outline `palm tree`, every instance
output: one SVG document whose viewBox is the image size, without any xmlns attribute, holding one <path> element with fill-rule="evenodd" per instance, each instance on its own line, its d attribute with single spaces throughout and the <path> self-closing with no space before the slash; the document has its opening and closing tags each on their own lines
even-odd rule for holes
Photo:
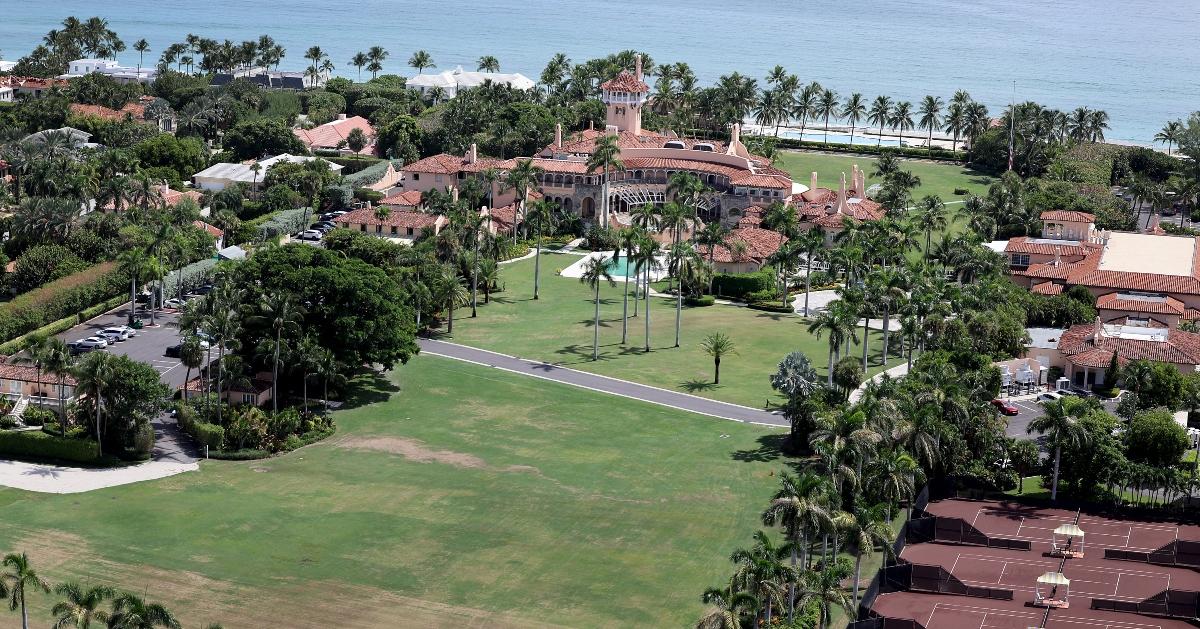
<svg viewBox="0 0 1200 629">
<path fill-rule="evenodd" d="M 29 625 L 26 597 L 27 592 L 31 587 L 33 591 L 40 590 L 48 594 L 51 590 L 49 583 L 40 577 L 32 567 L 26 553 L 9 554 L 4 557 L 2 564 L 5 570 L 0 576 L 0 585 L 7 594 L 10 610 L 15 611 L 20 607 L 22 619 L 22 629 L 28 629 Z"/>
<path fill-rule="evenodd" d="M 145 250 L 136 247 L 122 251 L 118 258 L 118 263 L 129 276 L 131 284 L 130 301 L 130 307 L 128 317 L 128 324 L 133 326 L 136 308 L 137 284 L 143 273 L 148 256 Z"/>
<path fill-rule="evenodd" d="M 227 350 L 237 350 L 240 346 L 240 337 L 242 330 L 242 324 L 238 306 L 242 300 L 241 291 L 232 291 L 227 295 L 223 295 L 217 300 L 217 304 L 208 318 L 206 330 L 216 341 L 218 346 L 218 353 L 216 387 L 215 386 L 218 403 L 224 393 L 225 357 Z M 221 420 L 223 404 L 217 403 L 218 424 Z"/>
<path fill-rule="evenodd" d="M 713 588 L 708 588 L 701 597 L 701 601 L 712 606 L 696 624 L 696 629 L 742 629 L 741 614 L 743 609 L 756 607 L 758 602 L 754 596 L 744 592 L 738 592 L 728 587 L 723 589 Z"/>
<path fill-rule="evenodd" d="M 944 126 L 943 130 L 953 135 L 952 151 L 956 151 L 960 136 L 966 128 L 966 124 L 967 120 L 966 115 L 967 111 L 965 105 L 952 101 L 948 107 L 946 116 L 943 120 Z"/>
<path fill-rule="evenodd" d="M 645 351 L 650 352 L 650 277 L 652 272 L 660 269 L 661 265 L 658 260 L 661 247 L 657 240 L 644 236 L 637 245 L 634 259 L 638 272 L 644 273 L 645 325 Z"/>
<path fill-rule="evenodd" d="M 821 570 L 808 572 L 806 581 L 805 590 L 800 599 L 805 602 L 815 601 L 820 613 L 818 628 L 824 629 L 830 625 L 832 609 L 840 608 L 846 612 L 847 616 L 854 616 L 854 610 L 850 596 L 841 585 L 842 576 L 835 565 L 824 565 Z"/>
<path fill-rule="evenodd" d="M 856 126 L 867 114 L 867 108 L 863 94 L 855 92 L 847 99 L 841 112 L 841 117 L 851 124 L 850 144 L 853 145 Z"/>
<path fill-rule="evenodd" d="M 713 359 L 714 365 L 714 385 L 719 385 L 720 367 L 722 358 L 727 355 L 731 355 L 736 353 L 736 346 L 728 336 L 721 332 L 714 332 L 707 335 L 701 344 L 701 348 Z"/>
<path fill-rule="evenodd" d="M 934 231 L 940 232 L 946 229 L 949 223 L 949 214 L 944 204 L 938 195 L 928 195 L 923 198 L 918 206 L 914 224 L 925 233 L 925 244 L 924 259 L 928 261 L 931 247 L 931 236 Z"/>
<path fill-rule="evenodd" d="M 534 234 L 536 243 L 534 289 L 533 300 L 539 300 L 540 274 L 540 256 L 542 241 L 542 235 L 543 227 L 552 231 L 556 227 L 558 207 L 553 203 L 543 198 L 534 203 L 526 220 L 535 223 Z"/>
<path fill-rule="evenodd" d="M 769 505 L 762 514 L 762 522 L 767 526 L 781 525 L 789 542 L 790 564 L 795 575 L 799 565 L 808 566 L 809 532 L 823 530 L 831 523 L 831 517 L 825 503 L 828 487 L 825 479 L 807 471 L 797 475 L 785 471 L 781 473 L 779 487 L 773 495 Z M 793 620 L 796 583 L 794 579 L 788 586 L 788 624 Z"/>
<path fill-rule="evenodd" d="M 825 243 L 825 235 L 821 227 L 815 227 L 800 234 L 794 242 L 797 251 L 805 256 L 807 267 L 805 281 L 804 317 L 809 317 L 809 298 L 811 287 L 811 279 L 813 262 L 818 253 L 824 249 Z"/>
<path fill-rule="evenodd" d="M 1050 501 L 1056 501 L 1061 459 L 1062 446 L 1084 446 L 1088 440 L 1088 434 L 1079 423 L 1074 406 L 1068 406 L 1062 399 L 1043 403 L 1044 414 L 1030 422 L 1027 428 L 1027 433 L 1050 434 L 1050 442 L 1054 448 L 1054 467 Z"/>
<path fill-rule="evenodd" d="M 499 71 L 500 67 L 499 61 L 495 56 L 489 55 L 484 55 L 478 61 L 477 70 L 481 72 L 488 72 L 493 73 Z"/>
<path fill-rule="evenodd" d="M 767 534 L 762 530 L 754 532 L 754 546 L 749 549 L 737 549 L 731 553 L 730 560 L 738 566 L 730 580 L 731 586 L 755 596 L 759 604 L 753 619 L 753 627 L 760 628 L 760 620 L 771 628 L 774 605 L 784 598 L 785 584 L 795 581 L 793 571 L 779 562 L 782 549 L 776 547 Z M 758 611 L 764 612 L 760 618 Z"/>
<path fill-rule="evenodd" d="M 190 374 L 193 369 L 200 369 L 204 364 L 205 350 L 201 345 L 198 337 L 193 334 L 188 334 L 181 345 L 180 350 L 180 362 L 186 367 L 185 378 L 185 386 L 190 380 Z M 203 373 L 201 379 L 203 382 Z M 208 387 L 204 387 L 206 391 Z"/>
<path fill-rule="evenodd" d="M 65 380 L 73 366 L 73 358 L 69 349 L 63 341 L 56 337 L 49 337 L 42 349 L 42 365 L 47 372 L 55 375 L 57 380 L 58 400 L 58 407 L 61 435 L 65 437 L 66 421 L 65 396 Z"/>
<path fill-rule="evenodd" d="M 114 601 L 113 610 L 108 623 L 110 629 L 154 629 L 160 627 L 170 629 L 180 629 L 181 625 L 171 612 L 161 604 L 147 602 L 133 594 L 125 593 L 118 596 Z"/>
<path fill-rule="evenodd" d="M 919 121 L 920 128 L 927 130 L 927 147 L 932 153 L 932 133 L 934 129 L 939 129 L 942 122 L 941 115 L 941 111 L 944 103 L 939 96 L 926 95 L 922 101 L 918 111 L 920 116 Z"/>
<path fill-rule="evenodd" d="M 616 285 L 608 269 L 608 261 L 600 255 L 588 259 L 583 268 L 583 272 L 579 281 L 586 284 L 592 289 L 594 294 L 593 348 L 592 361 L 598 360 L 599 310 L 600 303 L 599 299 L 600 287 L 603 282 L 607 282 L 612 287 Z"/>
<path fill-rule="evenodd" d="M 97 446 L 97 453 L 102 455 L 101 422 L 101 413 L 105 396 L 114 382 L 115 375 L 113 363 L 116 359 L 112 355 L 106 352 L 89 352 L 76 366 L 73 374 L 77 382 L 76 391 L 91 398 L 95 411 L 95 423 Z"/>
<path fill-rule="evenodd" d="M 446 266 L 435 280 L 435 293 L 437 302 L 448 309 L 448 319 L 447 334 L 453 334 L 454 310 L 456 306 L 466 303 L 469 298 L 469 294 L 457 272 L 452 266 Z"/>
<path fill-rule="evenodd" d="M 827 385 L 833 387 L 833 367 L 836 357 L 840 355 L 840 348 L 852 339 L 857 342 L 857 338 L 855 330 L 858 320 L 857 309 L 844 300 L 836 300 L 812 318 L 808 326 L 808 331 L 818 339 L 824 334 L 828 334 L 829 350 Z"/>
<path fill-rule="evenodd" d="M 358 72 L 358 77 L 361 81 L 361 72 L 363 67 L 367 65 L 370 61 L 365 52 L 358 52 L 350 59 L 349 64 L 357 68 Z"/>
<path fill-rule="evenodd" d="M 593 150 L 586 163 L 586 172 L 591 173 L 601 170 L 603 174 L 601 213 L 601 227 L 607 227 L 609 223 L 609 183 L 610 171 L 614 169 L 620 171 L 624 171 L 624 165 L 620 158 L 620 149 L 617 135 L 604 135 L 596 140 Z"/>
<path fill-rule="evenodd" d="M 272 400 L 273 412 L 278 413 L 278 396 L 279 362 L 284 334 L 291 336 L 299 334 L 301 321 L 305 313 L 304 308 L 293 303 L 290 295 L 285 293 L 266 294 L 258 306 L 258 314 L 250 320 L 260 324 L 270 329 L 274 336 L 272 374 Z"/>
<path fill-rule="evenodd" d="M 1180 121 L 1176 120 L 1167 123 L 1154 137 L 1154 141 L 1168 144 L 1168 154 L 1170 157 L 1173 144 L 1178 144 L 1184 133 L 1184 124 Z"/>
<path fill-rule="evenodd" d="M 371 46 L 366 55 L 367 62 L 367 68 L 372 74 L 372 79 L 376 78 L 378 73 L 383 69 L 382 63 L 390 54 L 387 50 L 380 46 Z"/>
<path fill-rule="evenodd" d="M 529 190 L 534 189 L 540 176 L 544 171 L 541 167 L 535 165 L 531 159 L 517 160 L 514 167 L 506 173 L 503 185 L 504 190 L 513 189 L 518 194 L 514 200 L 513 244 L 517 243 L 517 227 L 519 223 L 524 223 L 527 227 L 528 223 L 526 215 L 526 202 Z"/>
<path fill-rule="evenodd" d="M 883 128 L 889 124 L 892 114 L 892 101 L 890 97 L 880 95 L 874 100 L 868 112 L 868 122 L 878 127 L 877 146 L 881 144 Z"/>
<path fill-rule="evenodd" d="M 306 73 L 312 78 L 311 87 L 315 87 L 321 64 L 323 60 L 327 60 L 328 56 L 319 46 L 311 46 L 305 53 L 304 57 L 311 62 Z"/>
<path fill-rule="evenodd" d="M 55 618 L 53 629 L 90 629 L 95 622 L 98 628 L 108 622 L 109 614 L 100 608 L 104 602 L 115 597 L 116 593 L 113 588 L 101 585 L 85 589 L 76 582 L 61 583 L 55 588 L 55 592 L 66 599 L 55 604 L 51 611 Z"/>
<path fill-rule="evenodd" d="M 895 268 L 883 268 L 872 274 L 868 279 L 868 284 L 872 287 L 876 304 L 883 319 L 883 333 L 884 334 L 881 363 L 886 364 L 889 352 L 890 328 L 890 315 L 899 310 L 905 298 L 905 289 L 907 282 L 907 278 L 904 272 Z"/>
<path fill-rule="evenodd" d="M 625 267 L 624 280 L 622 323 L 622 345 L 627 342 L 628 303 L 630 271 L 634 268 L 632 263 L 638 243 L 645 237 L 641 229 L 634 227 L 620 229 L 616 238 L 617 245 L 611 258 L 615 262 L 620 258 L 621 251 L 624 249 L 626 262 Z M 636 309 L 637 287 L 635 282 L 635 307 Z"/>
<path fill-rule="evenodd" d="M 855 570 L 853 592 L 853 609 L 858 609 L 861 569 L 861 563 L 864 556 L 871 557 L 876 545 L 882 546 L 885 553 L 891 554 L 892 549 L 890 544 L 892 533 L 886 522 L 883 504 L 870 507 L 857 507 L 851 512 L 851 517 L 845 520 L 845 526 L 842 531 L 846 536 L 847 543 L 855 549 Z"/>
<path fill-rule="evenodd" d="M 903 147 L 903 132 L 913 128 L 912 107 L 911 103 L 907 101 L 903 101 L 896 105 L 889 120 L 889 125 L 893 128 L 899 131 L 898 145 Z"/>
<path fill-rule="evenodd" d="M 877 455 L 867 466 L 866 476 L 887 505 L 886 521 L 890 526 L 892 511 L 897 508 L 900 502 L 914 492 L 918 475 L 921 471 L 915 459 L 901 448 L 891 448 Z"/>
<path fill-rule="evenodd" d="M 817 105 L 816 113 L 824 118 L 824 143 L 828 145 L 828 136 L 830 116 L 837 116 L 839 102 L 836 92 L 830 89 L 823 90 Z"/>
<path fill-rule="evenodd" d="M 144 53 L 149 51 L 150 47 L 146 39 L 142 38 L 137 41 L 133 44 L 133 49 L 139 53 L 138 74 L 140 81 Z"/>
<path fill-rule="evenodd" d="M 319 348 L 313 359 L 312 366 L 312 374 L 322 380 L 323 388 L 322 400 L 324 413 L 329 413 L 329 401 L 328 390 L 330 382 L 344 381 L 341 371 L 341 367 L 332 351 L 325 348 Z"/>
<path fill-rule="evenodd" d="M 412 67 L 418 69 L 419 74 L 423 74 L 423 69 L 436 67 L 430 54 L 423 50 L 417 50 L 410 58 L 408 64 Z"/>
</svg>

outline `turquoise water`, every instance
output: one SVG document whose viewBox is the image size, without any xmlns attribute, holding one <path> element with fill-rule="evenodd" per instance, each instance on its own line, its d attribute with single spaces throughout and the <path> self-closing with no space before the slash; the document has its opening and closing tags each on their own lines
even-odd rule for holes
<svg viewBox="0 0 1200 629">
<path fill-rule="evenodd" d="M 615 259 L 609 260 L 608 269 L 611 275 L 615 278 L 623 278 L 628 277 L 633 280 L 636 270 L 627 257 L 622 256 Z"/>
<path fill-rule="evenodd" d="M 1013 98 L 1013 81 L 1017 80 L 1017 97 L 1068 110 L 1080 105 L 1107 110 L 1112 119 L 1109 139 L 1148 143 L 1163 123 L 1200 108 L 1200 57 L 1192 49 L 1200 19 L 1194 0 L 1057 0 L 1053 3 L 1015 0 L 876 0 L 866 3 L 819 0 L 803 2 L 727 2 L 715 0 L 611 0 L 604 2 L 569 0 L 436 0 L 358 0 L 350 4 L 310 0 L 271 1 L 210 0 L 203 3 L 157 0 L 23 2 L 0 0 L 0 51 L 11 60 L 28 51 L 66 16 L 103 15 L 128 44 L 145 36 L 155 59 L 164 47 L 191 32 L 214 38 L 238 41 L 268 33 L 288 49 L 283 69 L 302 69 L 304 49 L 315 44 L 329 52 L 338 72 L 352 77 L 356 71 L 346 62 L 354 53 L 379 44 L 393 53 L 385 63 L 385 72 L 411 74 L 404 64 L 415 49 L 429 50 L 440 71 L 460 64 L 472 68 L 480 55 L 496 55 L 503 71 L 516 71 L 537 79 L 548 58 L 559 50 L 577 61 L 623 49 L 643 49 L 659 62 L 687 61 L 704 85 L 734 70 L 760 79 L 777 63 L 808 81 L 816 80 L 844 95 L 858 90 L 870 99 L 879 94 L 916 103 L 927 93 L 947 98 L 960 87 L 997 112 Z M 120 60 L 136 65 L 137 53 L 128 50 Z"/>
</svg>

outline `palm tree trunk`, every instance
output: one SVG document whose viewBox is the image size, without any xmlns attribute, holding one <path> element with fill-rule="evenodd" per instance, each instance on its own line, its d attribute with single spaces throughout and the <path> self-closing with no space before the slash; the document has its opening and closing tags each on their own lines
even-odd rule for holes
<svg viewBox="0 0 1200 629">
<path fill-rule="evenodd" d="M 472 318 L 477 317 L 478 268 L 479 256 L 479 235 L 476 231 L 473 236 L 474 242 L 474 248 L 472 272 L 472 290 L 471 294 Z"/>
<path fill-rule="evenodd" d="M 677 292 L 676 306 L 675 333 L 675 342 L 674 347 L 680 347 L 681 315 L 682 303 L 682 294 L 683 290 L 682 286 L 682 282 L 680 282 Z"/>
<path fill-rule="evenodd" d="M 645 272 L 646 278 L 646 284 L 644 293 L 645 305 L 645 351 L 650 352 L 650 321 L 649 290 L 649 268 L 648 264 Z"/>
<path fill-rule="evenodd" d="M 882 364 L 886 365 L 889 351 L 889 339 L 890 333 L 889 331 L 890 315 L 889 309 L 886 304 L 883 311 L 883 347 Z"/>
<path fill-rule="evenodd" d="M 853 606 L 856 615 L 859 603 L 859 592 L 862 554 L 861 552 L 857 554 L 855 562 L 855 569 L 853 585 Z"/>
<path fill-rule="evenodd" d="M 599 322 L 599 284 L 600 278 L 597 278 L 597 282 L 594 289 L 594 323 L 593 330 L 594 334 L 593 345 L 593 353 L 592 360 L 594 361 L 598 360 L 598 344 Z"/>
<path fill-rule="evenodd" d="M 134 321 L 136 306 L 136 275 L 131 276 L 131 288 L 130 309 L 128 317 L 128 322 L 131 327 Z"/>
<path fill-rule="evenodd" d="M 807 319 L 809 315 L 809 297 L 811 286 L 811 275 L 812 267 L 811 254 L 810 252 L 807 262 L 807 266 L 805 288 L 804 315 Z"/>
<path fill-rule="evenodd" d="M 453 334 L 454 310 L 454 301 L 455 300 L 451 299 L 448 309 L 448 321 L 447 334 Z"/>
<path fill-rule="evenodd" d="M 866 374 L 868 367 L 869 337 L 869 312 L 864 318 L 863 352 L 862 358 L 864 375 Z"/>
<path fill-rule="evenodd" d="M 535 274 L 534 291 L 533 300 L 539 300 L 540 276 L 540 256 L 541 244 L 540 223 L 539 227 L 535 234 L 536 241 L 535 266 Z"/>
<path fill-rule="evenodd" d="M 308 373 L 302 374 L 303 407 L 304 411 L 307 411 L 307 383 Z"/>
<path fill-rule="evenodd" d="M 624 283 L 623 305 L 622 322 L 622 339 L 621 343 L 625 344 L 627 341 L 628 303 L 629 289 L 629 275 L 628 277 L 629 267 L 628 263 L 629 259 L 629 255 L 627 254 L 626 259 L 627 259 Z"/>
<path fill-rule="evenodd" d="M 280 350 L 281 334 L 280 330 L 277 334 L 276 343 L 274 349 L 274 355 L 272 375 L 272 394 L 273 412 L 278 413 L 278 370 Z"/>
<path fill-rule="evenodd" d="M 1055 456 L 1051 498 L 1052 502 L 1056 500 L 1058 485 L 1061 454 L 1061 447 L 1056 444 L 1055 452 Z"/>
<path fill-rule="evenodd" d="M 324 410 L 327 414 L 329 409 L 328 402 L 328 377 L 325 377 L 323 384 L 323 404 Z"/>
<path fill-rule="evenodd" d="M 99 391 L 97 391 L 96 399 L 95 403 L 96 409 L 95 415 L 96 427 L 97 448 L 98 454 L 102 456 L 101 421 L 101 404 L 102 400 Z"/>
<path fill-rule="evenodd" d="M 829 354 L 827 381 L 827 386 L 832 387 L 833 383 L 834 346 L 835 344 L 831 338 Z"/>
<path fill-rule="evenodd" d="M 28 629 L 29 627 L 28 615 L 25 600 L 24 589 L 23 585 L 20 594 L 20 603 L 22 619 L 22 629 Z"/>
<path fill-rule="evenodd" d="M 720 357 L 714 357 L 714 384 L 719 386 L 720 370 L 720 365 L 721 361 Z"/>
</svg>

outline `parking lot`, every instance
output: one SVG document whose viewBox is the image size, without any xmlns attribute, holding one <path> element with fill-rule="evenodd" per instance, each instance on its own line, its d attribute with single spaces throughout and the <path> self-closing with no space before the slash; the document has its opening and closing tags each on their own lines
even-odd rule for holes
<svg viewBox="0 0 1200 629">
<path fill-rule="evenodd" d="M 134 360 L 150 364 L 158 371 L 162 379 L 173 391 L 183 385 L 187 372 L 178 359 L 164 356 L 166 348 L 180 342 L 180 330 L 173 325 L 177 315 L 172 312 L 158 312 L 155 316 L 156 327 L 149 327 L 148 317 L 144 314 L 140 314 L 146 326 L 129 339 L 109 345 L 104 351 L 114 354 L 126 355 Z M 79 325 L 57 336 L 65 342 L 69 342 L 88 337 L 107 327 L 126 325 L 128 321 L 128 306 Z"/>
<path fill-rule="evenodd" d="M 1036 399 L 1036 395 L 1024 395 L 1012 397 L 1003 397 L 999 398 L 1015 406 L 1019 410 L 1018 415 L 1006 417 L 1001 415 L 1007 422 L 1006 434 L 1008 437 L 1028 439 L 1036 437 L 1027 432 L 1028 425 L 1036 419 L 1044 414 L 1042 406 Z M 1107 412 L 1114 414 L 1118 400 L 1100 400 Z"/>
</svg>

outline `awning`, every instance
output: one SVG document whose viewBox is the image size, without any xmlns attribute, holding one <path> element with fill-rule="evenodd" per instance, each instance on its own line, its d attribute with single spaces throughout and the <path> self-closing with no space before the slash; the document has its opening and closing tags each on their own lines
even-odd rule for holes
<svg viewBox="0 0 1200 629">
<path fill-rule="evenodd" d="M 1057 572 L 1047 572 L 1037 578 L 1037 583 L 1041 584 L 1056 585 L 1065 585 L 1069 586 L 1070 580 L 1061 573 Z"/>
<path fill-rule="evenodd" d="M 1074 524 L 1065 524 L 1058 527 L 1054 530 L 1054 535 L 1058 536 L 1079 537 L 1084 537 L 1084 531 Z"/>
</svg>

